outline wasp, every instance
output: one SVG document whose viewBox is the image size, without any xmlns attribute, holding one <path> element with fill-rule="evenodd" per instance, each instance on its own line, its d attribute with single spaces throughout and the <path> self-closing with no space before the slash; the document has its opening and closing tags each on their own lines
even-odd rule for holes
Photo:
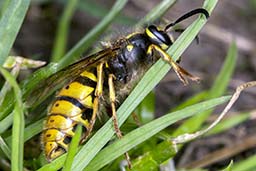
<svg viewBox="0 0 256 171">
<path fill-rule="evenodd" d="M 187 13 L 179 18 L 174 22 L 169 24 L 163 28 L 158 27 L 154 25 L 150 25 L 140 32 L 135 32 L 105 45 L 104 49 L 98 52 L 80 60 L 70 65 L 48 78 L 44 85 L 48 86 L 47 92 L 52 87 L 60 83 L 64 80 L 68 80 L 68 83 L 57 93 L 55 98 L 49 108 L 47 117 L 45 122 L 41 141 L 46 158 L 50 162 L 64 153 L 68 151 L 68 146 L 74 134 L 77 125 L 82 125 L 84 129 L 84 133 L 81 139 L 81 144 L 89 137 L 95 124 L 96 118 L 106 112 L 111 115 L 115 131 L 118 138 L 122 138 L 122 134 L 119 129 L 117 121 L 116 110 L 119 107 L 149 68 L 160 58 L 170 64 L 181 81 L 186 85 L 189 80 L 198 81 L 199 78 L 191 74 L 176 63 L 166 51 L 173 43 L 173 39 L 168 30 L 178 23 L 196 14 L 203 14 L 206 18 L 210 17 L 206 9 L 198 8 Z"/>
</svg>

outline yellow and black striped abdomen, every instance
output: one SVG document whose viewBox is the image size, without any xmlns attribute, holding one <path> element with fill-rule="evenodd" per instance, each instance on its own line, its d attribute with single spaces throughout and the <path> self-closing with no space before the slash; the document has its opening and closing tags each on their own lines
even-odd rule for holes
<svg viewBox="0 0 256 171">
<path fill-rule="evenodd" d="M 67 151 L 68 145 L 71 139 L 74 135 L 75 128 L 78 124 L 82 124 L 86 130 L 88 129 L 90 121 L 93 111 L 93 107 L 94 93 L 97 82 L 97 78 L 93 72 L 84 71 L 80 76 L 63 88 L 58 93 L 55 100 L 49 110 L 44 129 L 42 136 L 42 142 L 44 151 L 47 159 L 50 161 L 54 159 Z"/>
</svg>

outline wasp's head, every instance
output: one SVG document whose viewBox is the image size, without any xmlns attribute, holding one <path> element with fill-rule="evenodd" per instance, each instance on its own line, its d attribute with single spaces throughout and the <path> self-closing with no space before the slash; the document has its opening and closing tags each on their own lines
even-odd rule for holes
<svg viewBox="0 0 256 171">
<path fill-rule="evenodd" d="M 164 31 L 153 25 L 150 25 L 150 26 L 146 28 L 145 32 L 149 39 L 152 43 L 157 45 L 161 47 L 164 50 L 168 49 L 168 47 L 172 45 L 173 42 L 172 41 L 170 37 L 167 33 L 168 32 Z"/>
<path fill-rule="evenodd" d="M 188 18 L 197 14 L 203 14 L 207 19 L 209 16 L 209 15 L 208 11 L 202 8 L 197 8 L 199 9 L 195 9 L 185 14 L 176 20 L 176 21 L 169 24 L 163 29 L 159 29 L 159 28 L 153 25 L 150 25 L 150 26 L 146 28 L 145 32 L 149 39 L 152 43 L 157 45 L 163 49 L 163 50 L 167 50 L 172 44 L 173 43 L 172 39 L 170 35 L 168 35 L 168 30 L 172 27 L 184 20 Z"/>
</svg>

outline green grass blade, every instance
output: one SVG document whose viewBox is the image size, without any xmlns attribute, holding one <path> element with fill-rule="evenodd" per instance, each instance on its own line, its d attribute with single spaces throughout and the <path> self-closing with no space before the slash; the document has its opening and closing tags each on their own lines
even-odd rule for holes
<svg viewBox="0 0 256 171">
<path fill-rule="evenodd" d="M 13 116 L 12 112 L 11 114 L 10 114 L 2 120 L 0 122 L 0 134 L 1 134 L 7 130 L 12 124 Z"/>
<path fill-rule="evenodd" d="M 232 167 L 232 171 L 251 171 L 255 169 L 256 167 L 256 155 L 253 155 L 248 158 L 238 162 L 234 163 Z"/>
<path fill-rule="evenodd" d="M 13 87 L 16 101 L 13 113 L 13 121 L 12 136 L 13 134 L 12 141 L 12 145 L 11 162 L 12 160 L 11 166 L 13 171 L 16 171 L 23 170 L 23 149 L 24 129 L 24 124 L 25 126 L 24 120 L 24 116 L 23 111 L 24 111 L 23 107 L 22 98 L 22 94 L 20 89 L 14 77 L 7 71 L 1 67 L 0 66 L 0 71 L 8 83 Z"/>
<path fill-rule="evenodd" d="M 5 142 L 1 136 L 0 137 L 0 148 L 8 159 L 11 160 L 11 150 L 10 149 Z"/>
<path fill-rule="evenodd" d="M 6 0 L 4 1 L 0 1 L 0 20 L 1 18 L 8 6 L 10 2 L 10 0 Z"/>
<path fill-rule="evenodd" d="M 154 111 L 155 113 L 155 94 L 152 92 L 150 92 L 143 100 L 136 109 L 135 111 L 135 115 L 136 113 L 139 117 L 139 120 L 142 124 L 147 123 L 155 118 Z"/>
<path fill-rule="evenodd" d="M 233 171 L 232 167 L 233 169 L 233 160 L 231 160 L 230 164 L 224 169 L 221 171 Z"/>
<path fill-rule="evenodd" d="M 237 47 L 235 43 L 233 42 L 230 46 L 226 59 L 219 74 L 216 79 L 216 80 L 213 85 L 211 90 L 210 91 L 210 97 L 215 97 L 222 94 L 226 91 L 226 88 L 228 85 L 234 70 L 236 64 L 237 54 Z"/>
<path fill-rule="evenodd" d="M 70 171 L 71 169 L 72 164 L 76 153 L 78 149 L 80 139 L 82 132 L 82 128 L 80 124 L 77 128 L 76 132 L 75 130 L 75 135 L 72 139 L 70 146 L 69 144 L 69 149 L 67 155 L 62 171 Z"/>
<path fill-rule="evenodd" d="M 69 30 L 69 26 L 74 12 L 75 11 L 78 0 L 69 0 L 62 15 L 58 24 L 57 31 L 54 43 L 52 54 L 52 62 L 56 62 L 60 60 L 63 55 L 64 55 L 66 50 L 67 40 Z"/>
<path fill-rule="evenodd" d="M 109 146 L 103 149 L 90 163 L 86 168 L 85 170 L 90 171 L 95 171 L 101 169 L 102 167 L 134 147 L 135 146 L 141 143 L 154 135 L 168 126 L 178 121 L 187 117 L 189 117 L 199 112 L 201 112 L 214 107 L 227 101 L 230 97 L 222 97 L 220 98 L 214 99 L 191 106 L 176 112 L 170 113 L 165 115 L 160 118 L 154 120 L 149 123 L 144 125 L 137 129 L 129 133 L 122 138 L 122 139 L 115 142 Z"/>
<path fill-rule="evenodd" d="M 89 14 L 97 18 L 102 18 L 106 16 L 108 14 L 109 10 L 102 4 L 100 4 L 92 0 L 88 0 L 86 1 L 80 1 L 78 7 L 79 10 L 84 11 L 88 14 Z M 134 19 L 121 13 L 121 14 L 115 17 L 115 23 L 118 23 L 124 25 L 134 25 L 136 23 L 136 19 Z"/>
<path fill-rule="evenodd" d="M 249 119 L 251 115 L 249 114 L 251 113 L 239 113 L 239 114 L 235 116 L 229 117 L 226 119 L 225 119 L 222 121 L 206 134 L 206 136 L 211 135 L 217 134 L 223 132 L 232 128 L 236 126 Z"/>
<path fill-rule="evenodd" d="M 140 23 L 137 23 L 137 26 L 142 26 L 146 24 L 151 23 L 158 19 L 162 17 L 165 13 L 176 1 L 177 0 L 164 0 L 161 2 L 155 7 L 143 18 L 138 22 Z"/>
<path fill-rule="evenodd" d="M 207 98 L 205 97 L 208 97 L 208 92 L 206 91 L 202 91 L 204 92 L 201 92 L 191 97 L 187 100 L 176 107 L 172 109 L 171 110 L 171 111 L 175 111 L 178 110 L 183 109 L 183 108 L 193 104 L 195 104 Z"/>
<path fill-rule="evenodd" d="M 235 67 L 237 56 L 237 50 L 236 46 L 233 42 L 230 47 L 225 61 L 220 72 L 215 81 L 214 84 L 210 90 L 210 91 L 207 98 L 212 98 L 220 96 L 224 94 L 230 80 Z M 190 119 L 186 121 L 175 131 L 173 136 L 176 136 L 181 134 L 185 131 L 186 133 L 190 133 L 200 128 L 202 124 L 212 112 L 212 110 L 208 110 L 210 111 L 205 112 Z"/>
<path fill-rule="evenodd" d="M 24 142 L 28 141 L 31 138 L 40 133 L 43 129 L 43 121 L 45 121 L 45 118 L 43 118 L 28 126 L 24 129 Z M 10 145 L 12 141 L 12 135 L 10 136 L 5 139 L 8 145 Z"/>
<path fill-rule="evenodd" d="M 20 28 L 30 3 L 30 0 L 19 0 L 17 1 L 10 1 L 6 7 L 3 11 L 4 12 L 1 17 L 0 24 L 0 39 L 1 37 L 0 44 L 0 66 L 2 66 L 7 58 L 15 39 Z"/>
<path fill-rule="evenodd" d="M 49 163 L 45 165 L 36 171 L 54 171 L 58 170 L 62 168 L 66 158 L 67 154 L 63 154 L 63 155 L 59 157 L 50 163 Z"/>
</svg>

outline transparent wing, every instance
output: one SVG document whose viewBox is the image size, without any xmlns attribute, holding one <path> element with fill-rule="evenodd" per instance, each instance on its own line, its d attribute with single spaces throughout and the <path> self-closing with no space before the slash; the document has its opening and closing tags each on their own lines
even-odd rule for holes
<svg viewBox="0 0 256 171">
<path fill-rule="evenodd" d="M 32 91 L 26 100 L 26 104 L 29 108 L 33 105 L 37 105 L 38 104 L 48 97 L 53 91 L 57 89 L 78 77 L 83 71 L 88 70 L 92 67 L 94 67 L 98 64 L 103 61 L 105 61 L 110 58 L 108 57 L 114 57 L 117 53 L 117 49 L 118 51 L 119 47 L 115 48 L 108 48 L 101 51 L 90 56 L 83 58 L 80 60 L 68 66 L 47 78 L 47 79 L 39 83 L 37 87 Z"/>
</svg>

